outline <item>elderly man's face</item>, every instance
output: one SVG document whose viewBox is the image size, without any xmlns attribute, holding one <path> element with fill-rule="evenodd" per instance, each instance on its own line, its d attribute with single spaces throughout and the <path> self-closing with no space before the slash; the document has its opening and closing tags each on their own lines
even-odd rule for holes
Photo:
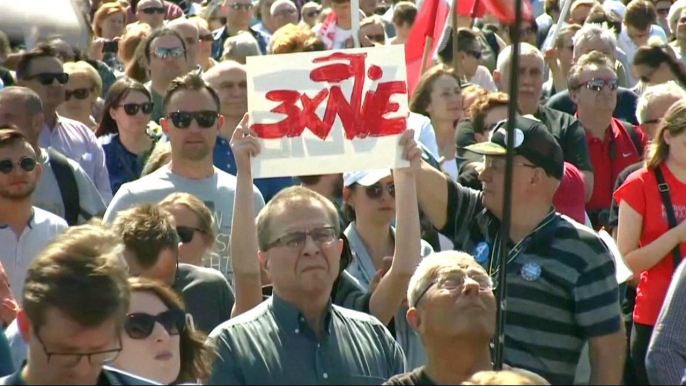
<svg viewBox="0 0 686 386">
<path fill-rule="evenodd" d="M 282 2 L 273 7 L 272 11 L 272 15 L 275 31 L 282 27 L 289 24 L 296 24 L 298 21 L 298 10 L 292 2 L 288 1 L 289 2 Z"/>
</svg>

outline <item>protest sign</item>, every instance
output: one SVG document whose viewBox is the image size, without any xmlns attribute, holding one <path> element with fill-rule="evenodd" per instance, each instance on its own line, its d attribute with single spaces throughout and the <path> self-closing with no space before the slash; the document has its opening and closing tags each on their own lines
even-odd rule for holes
<svg viewBox="0 0 686 386">
<path fill-rule="evenodd" d="M 384 47 L 248 57 L 248 102 L 252 128 L 259 136 L 262 148 L 261 154 L 252 160 L 253 177 L 257 178 L 337 173 L 360 170 L 401 167 L 409 165 L 403 160 L 398 141 L 406 126 L 409 114 L 404 49 L 402 45 Z"/>
</svg>

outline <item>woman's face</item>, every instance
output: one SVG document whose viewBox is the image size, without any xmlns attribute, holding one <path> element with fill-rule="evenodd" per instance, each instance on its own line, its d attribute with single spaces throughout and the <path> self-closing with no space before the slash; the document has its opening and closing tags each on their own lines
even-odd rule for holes
<svg viewBox="0 0 686 386">
<path fill-rule="evenodd" d="M 145 114 L 141 105 L 152 101 L 142 92 L 135 90 L 130 90 L 127 95 L 123 98 L 117 106 L 113 106 L 110 110 L 111 117 L 117 122 L 117 126 L 120 133 L 122 132 L 136 136 L 146 131 L 150 120 L 151 114 Z M 136 113 L 133 116 L 128 114 L 137 109 Z"/>
<path fill-rule="evenodd" d="M 198 230 L 200 226 L 199 220 L 196 214 L 185 205 L 177 204 L 165 207 L 174 217 L 177 228 L 183 227 L 188 228 L 188 233 L 192 235 L 192 239 L 188 242 L 184 243 L 182 242 L 179 248 L 179 262 L 194 265 L 201 265 L 203 256 L 209 251 L 213 244 L 213 240 L 209 239 L 208 235 Z"/>
<path fill-rule="evenodd" d="M 180 334 L 170 335 L 160 323 L 156 322 L 151 334 L 147 337 L 142 339 L 132 339 L 126 332 L 122 333 L 122 351 L 114 363 L 115 367 L 162 384 L 169 385 L 178 378 L 180 370 Z M 128 314 L 137 313 L 142 313 L 156 316 L 170 309 L 153 293 L 145 291 L 134 291 L 131 295 L 130 305 Z"/>
<path fill-rule="evenodd" d="M 462 97 L 460 85 L 454 77 L 447 75 L 442 75 L 435 79 L 432 86 L 432 91 L 430 94 L 430 102 L 426 110 L 433 121 L 449 121 L 454 122 L 462 119 Z"/>
<path fill-rule="evenodd" d="M 93 81 L 88 75 L 81 73 L 71 73 L 68 81 L 65 87 L 65 101 L 58 109 L 58 113 L 72 119 L 91 114 L 92 107 L 97 97 Z"/>
<path fill-rule="evenodd" d="M 664 62 L 656 68 L 652 68 L 648 66 L 644 65 L 640 65 L 634 66 L 637 76 L 642 82 L 647 83 L 652 85 L 661 84 L 675 79 L 674 75 L 667 64 Z"/>
<path fill-rule="evenodd" d="M 364 222 L 367 223 L 371 222 L 380 226 L 389 225 L 394 218 L 396 213 L 395 202 L 395 192 L 393 176 L 389 176 L 368 187 L 358 185 L 354 187 L 347 198 L 347 202 L 355 211 L 356 223 Z M 393 191 L 392 195 L 389 191 Z"/>
<path fill-rule="evenodd" d="M 669 159 L 678 165 L 682 168 L 686 168 L 686 130 L 677 135 L 672 136 L 666 129 L 664 135 L 664 139 L 669 146 Z"/>
<path fill-rule="evenodd" d="M 115 14 L 108 17 L 106 17 L 101 26 L 102 32 L 102 38 L 109 40 L 113 40 L 115 37 L 119 37 L 123 35 L 124 31 L 124 13 Z"/>
</svg>

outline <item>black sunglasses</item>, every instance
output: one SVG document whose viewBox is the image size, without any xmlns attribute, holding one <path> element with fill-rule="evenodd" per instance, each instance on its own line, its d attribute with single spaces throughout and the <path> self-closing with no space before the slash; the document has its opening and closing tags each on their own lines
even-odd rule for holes
<svg viewBox="0 0 686 386">
<path fill-rule="evenodd" d="M 607 85 L 612 92 L 618 89 L 619 84 L 617 79 L 607 79 L 609 80 L 601 79 L 593 79 L 581 85 L 584 86 L 589 90 L 596 92 L 600 92 Z"/>
<path fill-rule="evenodd" d="M 69 79 L 69 74 L 65 73 L 40 73 L 27 77 L 26 80 L 31 80 L 36 79 L 43 85 L 47 86 L 52 84 L 56 80 L 63 85 L 67 83 Z"/>
<path fill-rule="evenodd" d="M 393 198 L 395 198 L 395 189 L 394 184 L 382 185 L 378 183 L 370 186 L 365 187 L 365 192 L 369 199 L 379 199 L 382 197 L 384 190 L 388 191 L 389 195 Z"/>
<path fill-rule="evenodd" d="M 176 128 L 183 129 L 188 128 L 191 124 L 193 119 L 195 119 L 201 128 L 210 128 L 214 126 L 219 115 L 216 111 L 205 111 L 191 112 L 178 111 L 167 114 Z"/>
<path fill-rule="evenodd" d="M 16 165 L 21 169 L 26 172 L 32 172 L 36 167 L 37 163 L 35 159 L 27 157 L 23 157 Z M 8 159 L 3 159 L 5 160 L 0 160 L 0 172 L 3 174 L 9 174 L 13 172 L 15 164 L 12 160 Z"/>
<path fill-rule="evenodd" d="M 69 90 L 65 90 L 65 100 L 67 101 L 71 99 L 73 95 L 73 97 L 79 100 L 83 100 L 87 99 L 90 95 L 91 90 L 86 88 L 78 88 L 80 89 Z"/>
<path fill-rule="evenodd" d="M 481 51 L 477 51 L 473 50 L 472 51 L 468 51 L 467 53 L 472 56 L 477 60 L 480 60 L 482 56 L 482 52 Z"/>
<path fill-rule="evenodd" d="M 129 103 L 125 104 L 121 106 L 124 110 L 127 115 L 132 116 L 136 115 L 140 110 L 145 115 L 149 115 L 153 112 L 154 102 L 146 102 L 141 104 Z"/>
<path fill-rule="evenodd" d="M 196 231 L 199 232 L 203 233 L 205 232 L 201 229 L 192 227 L 181 226 L 177 226 L 176 230 L 180 241 L 185 244 L 192 242 L 193 239 Z"/>
<path fill-rule="evenodd" d="M 165 8 L 163 7 L 149 7 L 151 8 L 141 9 L 140 10 L 140 11 L 146 14 L 152 14 L 156 13 L 161 14 L 165 13 Z"/>
<path fill-rule="evenodd" d="M 156 315 L 152 315 L 145 313 L 134 313 L 128 314 L 124 327 L 125 331 L 130 338 L 136 340 L 148 338 L 152 333 L 156 323 L 160 323 L 169 335 L 178 335 L 185 330 L 186 324 L 186 315 L 182 310 L 173 308 Z"/>
</svg>

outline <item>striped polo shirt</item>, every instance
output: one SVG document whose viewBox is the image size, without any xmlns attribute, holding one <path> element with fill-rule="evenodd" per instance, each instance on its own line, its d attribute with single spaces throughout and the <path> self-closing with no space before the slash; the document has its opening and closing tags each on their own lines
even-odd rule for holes
<svg viewBox="0 0 686 386">
<path fill-rule="evenodd" d="M 593 231 L 556 212 L 551 207 L 551 212 L 532 233 L 520 243 L 520 253 L 508 255 L 507 274 L 507 300 L 504 361 L 510 365 L 535 372 L 555 384 L 572 384 L 583 344 L 589 339 L 618 332 L 621 328 L 619 300 L 614 264 L 609 251 Z M 497 264 L 497 258 L 493 258 L 500 221 L 483 207 L 481 193 L 449 181 L 448 222 L 441 232 L 452 238 L 456 246 L 474 255 L 476 260 L 493 275 Z"/>
</svg>

